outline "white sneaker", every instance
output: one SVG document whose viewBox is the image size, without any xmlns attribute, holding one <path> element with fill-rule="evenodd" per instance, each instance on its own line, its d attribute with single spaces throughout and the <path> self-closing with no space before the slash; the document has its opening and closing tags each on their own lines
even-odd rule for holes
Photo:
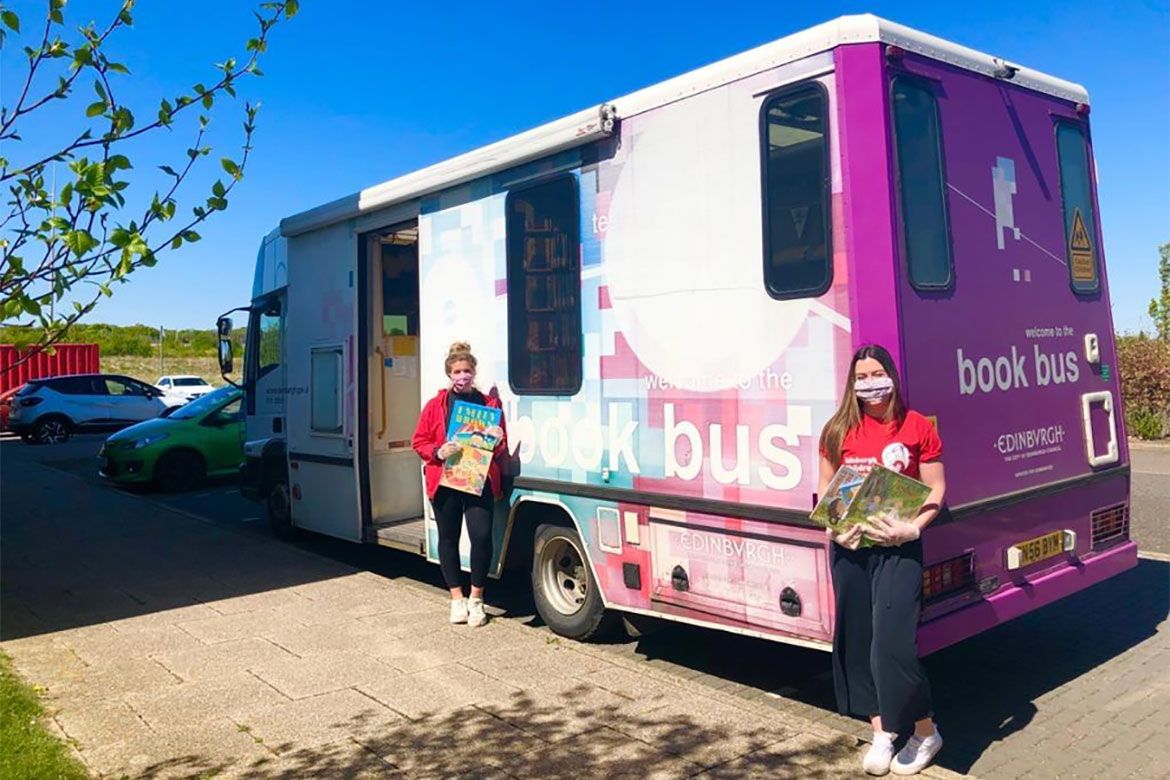
<svg viewBox="0 0 1170 780">
<path fill-rule="evenodd" d="M 449 619 L 451 624 L 460 624 L 468 622 L 469 612 L 467 604 L 465 600 L 461 598 L 451 600 L 450 605 L 450 617 Z"/>
<path fill-rule="evenodd" d="M 473 597 L 468 599 L 467 606 L 467 622 L 469 626 L 476 627 L 482 626 L 488 622 L 488 617 L 484 610 L 484 603 L 482 598 L 477 598 Z"/>
<path fill-rule="evenodd" d="M 912 736 L 893 761 L 890 768 L 896 775 L 915 775 L 931 764 L 934 758 L 941 748 L 943 743 L 941 736 L 936 727 L 935 733 L 927 737 Z"/>
<path fill-rule="evenodd" d="M 872 743 L 863 760 L 863 768 L 868 775 L 883 776 L 889 772 L 894 753 L 894 747 L 893 743 L 894 735 L 886 732 L 875 732 Z"/>
</svg>

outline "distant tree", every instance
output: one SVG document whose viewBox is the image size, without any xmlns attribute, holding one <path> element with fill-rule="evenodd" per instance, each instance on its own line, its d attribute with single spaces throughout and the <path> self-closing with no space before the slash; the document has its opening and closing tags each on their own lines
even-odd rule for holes
<svg viewBox="0 0 1170 780">
<path fill-rule="evenodd" d="M 7 211 L 0 211 L 0 322 L 39 326 L 36 346 L 43 348 L 56 342 L 139 268 L 154 266 L 163 251 L 201 240 L 195 228 L 216 212 L 227 209 L 229 195 L 243 176 L 249 159 L 258 106 L 245 102 L 241 153 L 234 159 L 225 156 L 219 161 L 227 179 L 217 179 L 205 194 L 192 193 L 192 173 L 213 150 L 205 141 L 213 107 L 220 98 L 236 96 L 236 84 L 246 77 L 263 75 L 257 65 L 273 27 L 297 14 L 298 0 L 263 1 L 254 13 L 258 24 L 257 35 L 246 42 L 244 59 L 229 58 L 216 66 L 214 81 L 196 84 L 182 94 L 162 98 L 137 114 L 117 96 L 130 70 L 109 56 L 111 36 L 132 24 L 133 0 L 120 0 L 112 20 L 101 26 L 92 21 L 70 33 L 64 18 L 65 0 L 47 0 L 44 18 L 31 23 L 0 3 L 0 46 L 24 30 L 31 36 L 23 51 L 28 65 L 24 74 L 6 73 L 0 117 L 0 181 L 8 195 Z M 173 164 L 158 166 L 170 180 L 165 188 L 129 199 L 132 140 L 178 129 L 190 130 L 190 146 L 178 143 Z M 45 128 L 46 112 L 52 112 L 52 125 L 62 129 L 62 141 L 47 144 L 42 128 L 35 144 L 26 143 L 20 133 L 33 119 Z M 180 213 L 179 197 L 188 204 L 189 216 Z M 82 88 L 92 76 L 92 93 Z"/>
<path fill-rule="evenodd" d="M 1170 243 L 1166 243 L 1159 246 L 1158 250 L 1160 255 L 1159 265 L 1160 291 L 1159 297 L 1151 300 L 1147 311 L 1153 320 L 1156 336 L 1163 341 L 1170 341 Z"/>
</svg>

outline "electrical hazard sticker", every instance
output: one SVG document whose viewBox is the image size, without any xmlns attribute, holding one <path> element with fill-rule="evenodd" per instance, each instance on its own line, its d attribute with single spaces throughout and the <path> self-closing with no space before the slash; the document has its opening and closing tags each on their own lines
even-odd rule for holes
<svg viewBox="0 0 1170 780">
<path fill-rule="evenodd" d="M 1091 239 L 1079 209 L 1075 209 L 1069 243 L 1069 257 L 1071 276 L 1074 281 L 1093 282 L 1096 278 L 1096 267 Z"/>
</svg>

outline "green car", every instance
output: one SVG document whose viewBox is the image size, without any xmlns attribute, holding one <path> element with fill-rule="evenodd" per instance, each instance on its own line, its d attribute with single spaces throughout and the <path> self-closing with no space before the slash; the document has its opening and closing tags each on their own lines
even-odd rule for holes
<svg viewBox="0 0 1170 780">
<path fill-rule="evenodd" d="M 178 408 L 168 416 L 145 421 L 119 431 L 108 438 L 99 453 L 101 476 L 120 484 L 154 483 L 166 491 L 181 491 L 196 487 L 207 477 L 236 474 L 243 460 L 242 439 L 242 390 L 229 386 L 220 388 Z"/>
</svg>

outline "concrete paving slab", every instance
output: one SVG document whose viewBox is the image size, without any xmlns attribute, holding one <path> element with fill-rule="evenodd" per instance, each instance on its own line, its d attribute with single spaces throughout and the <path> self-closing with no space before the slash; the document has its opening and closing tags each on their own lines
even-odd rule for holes
<svg viewBox="0 0 1170 780">
<path fill-rule="evenodd" d="M 186 682 L 161 692 L 127 694 L 126 701 L 155 731 L 164 732 L 187 728 L 211 719 L 235 716 L 264 706 L 274 706 L 288 701 L 287 697 L 249 673 L 239 672 L 219 678 Z"/>
<path fill-rule="evenodd" d="M 236 613 L 183 622 L 178 627 L 204 644 L 212 644 L 262 635 L 265 631 L 273 631 L 298 624 L 286 617 L 279 615 L 273 610 Z"/>
<path fill-rule="evenodd" d="M 465 660 L 467 665 L 497 679 L 520 688 L 543 688 L 555 689 L 563 685 L 565 681 L 577 678 L 608 666 L 606 661 L 591 654 L 577 652 L 559 644 L 542 644 L 529 647 L 526 653 L 518 654 L 513 650 L 504 650 L 489 654 L 475 654 Z"/>
<path fill-rule="evenodd" d="M 579 680 L 569 680 L 556 687 L 524 690 L 516 692 L 505 701 L 479 705 L 482 709 L 536 737 L 550 743 L 558 742 L 608 725 L 612 727 L 631 722 L 645 707 L 642 703 Z"/>
<path fill-rule="evenodd" d="M 588 777 L 623 778 L 644 778 L 648 780 L 669 780 L 692 777 L 700 768 L 675 755 L 611 729 L 603 727 L 580 735 L 538 752 L 524 756 L 521 760 L 505 766 L 506 770 L 523 780 L 530 778 L 545 780 L 577 780 Z"/>
<path fill-rule="evenodd" d="M 478 776 L 497 767 L 511 773 L 523 755 L 543 748 L 543 742 L 475 707 L 450 710 L 420 721 L 403 721 L 377 736 L 356 737 L 356 739 L 391 764 L 413 777 L 417 773 L 433 776 L 450 777 Z"/>
<path fill-rule="evenodd" d="M 263 638 L 250 637 L 245 639 L 233 640 L 183 651 L 167 652 L 156 655 L 151 658 L 181 680 L 190 681 L 218 678 L 268 662 L 298 658 L 280 646 Z"/>
<path fill-rule="evenodd" d="M 177 626 L 163 625 L 158 627 L 127 633 L 114 631 L 81 633 L 72 631 L 60 638 L 62 642 L 73 649 L 84 662 L 98 666 L 111 663 L 126 657 L 142 657 L 165 652 L 187 650 L 199 647 L 205 643 Z"/>
<path fill-rule="evenodd" d="M 412 720 L 420 720 L 438 715 L 447 710 L 459 709 L 471 705 L 479 705 L 491 711 L 490 705 L 499 705 L 511 702 L 520 689 L 498 681 L 458 663 L 453 663 L 408 674 L 400 672 L 395 676 L 358 686 L 359 690 Z"/>
<path fill-rule="evenodd" d="M 661 707 L 624 718 L 611 727 L 615 730 L 653 745 L 660 749 L 685 758 L 688 762 L 704 767 L 712 767 L 732 760 L 793 736 L 797 732 L 780 719 L 772 719 L 708 698 L 684 695 L 673 699 Z"/>
<path fill-rule="evenodd" d="M 327 654 L 313 654 L 298 658 L 293 657 L 260 662 L 248 669 L 256 676 L 292 699 L 300 699 L 397 676 L 399 672 L 376 658 L 352 652 L 332 652 Z"/>
<path fill-rule="evenodd" d="M 301 656 L 318 653 L 351 651 L 371 654 L 394 639 L 385 636 L 380 629 L 355 620 L 338 623 L 321 625 L 288 624 L 260 631 L 258 636 L 293 654 Z"/>
<path fill-rule="evenodd" d="M 376 738 L 398 727 L 405 720 L 398 714 L 371 698 L 350 688 L 266 707 L 254 707 L 240 712 L 233 718 L 269 749 L 279 754 L 283 754 L 340 740 L 349 739 L 360 741 L 364 738 Z"/>
</svg>

